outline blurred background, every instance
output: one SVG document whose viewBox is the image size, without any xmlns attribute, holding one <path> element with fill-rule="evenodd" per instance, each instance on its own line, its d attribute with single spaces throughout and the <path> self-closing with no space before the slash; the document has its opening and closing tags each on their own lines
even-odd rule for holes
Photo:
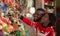
<svg viewBox="0 0 60 36">
<path fill-rule="evenodd" d="M 12 24 L 9 23 L 9 24 L 7 24 L 7 22 L 6 23 L 7 25 L 5 26 L 3 25 L 4 32 L 6 33 L 6 35 L 9 35 L 11 31 L 5 31 L 9 29 L 4 29 L 8 27 L 7 25 L 9 25 L 10 24 L 12 27 L 11 26 L 12 30 L 17 30 L 18 27 L 18 24 L 20 28 L 19 28 L 19 30 L 22 30 L 19 32 L 17 32 L 23 34 L 21 35 L 22 36 L 22 35 L 26 35 L 26 36 L 35 36 L 36 32 L 35 32 L 35 28 L 33 28 L 27 25 L 23 25 L 23 24 L 27 24 L 22 22 L 20 19 L 18 19 L 19 16 L 18 15 L 19 15 L 19 13 L 22 14 L 23 16 L 25 16 L 31 19 L 31 20 L 33 20 L 33 16 L 32 16 L 34 14 L 36 9 L 38 9 L 38 8 L 43 8 L 45 10 L 48 11 L 47 13 L 52 13 L 55 14 L 55 16 L 56 16 L 57 20 L 56 24 L 54 25 L 54 28 L 56 33 L 56 36 L 60 36 L 60 0 L 0 0 L 0 9 L 1 11 L 0 12 L 2 12 L 2 14 L 1 14 L 4 18 L 6 18 L 6 21 L 8 19 L 9 21 L 11 21 Z M 13 33 L 13 36 L 15 34 L 16 31 L 11 33 Z M 9 30 L 11 30 L 10 28 Z M 19 21 L 17 22 L 17 21 Z M 34 32 L 32 33 L 32 32 Z M 17 24 L 17 25 L 16 25 Z M 20 25 L 19 24 L 20 24 Z M 21 25 L 22 24 L 22 25 Z M 16 27 L 15 26 L 16 26 Z M 12 28 L 13 27 L 13 28 Z M 15 27 L 15 28 L 14 27 Z M 14 29 L 13 29 L 14 28 Z M 9 33 L 9 34 L 8 34 Z"/>
<path fill-rule="evenodd" d="M 55 36 L 60 36 L 60 3 L 59 5 L 60 1 L 60 0 L 56 0 L 56 12 L 57 16 L 56 14 L 57 18 L 57 21 L 56 25 L 57 35 Z"/>
</svg>

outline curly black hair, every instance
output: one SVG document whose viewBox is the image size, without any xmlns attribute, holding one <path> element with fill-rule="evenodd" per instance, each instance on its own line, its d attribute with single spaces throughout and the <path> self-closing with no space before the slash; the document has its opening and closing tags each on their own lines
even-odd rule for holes
<svg viewBox="0 0 60 36">
<path fill-rule="evenodd" d="M 45 10 L 41 8 L 39 8 L 35 11 L 43 11 L 44 14 L 45 12 Z"/>
<path fill-rule="evenodd" d="M 48 25 L 48 26 L 52 26 L 55 25 L 56 19 L 56 18 L 55 14 L 51 13 L 48 13 L 50 22 Z"/>
</svg>

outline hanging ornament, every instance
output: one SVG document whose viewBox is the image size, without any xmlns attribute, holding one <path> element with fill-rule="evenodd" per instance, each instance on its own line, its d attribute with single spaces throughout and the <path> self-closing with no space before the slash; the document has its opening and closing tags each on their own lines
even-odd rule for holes
<svg viewBox="0 0 60 36">
<path fill-rule="evenodd" d="M 16 0 L 4 0 L 4 3 L 6 3 L 10 6 L 12 6 L 15 1 Z"/>
<path fill-rule="evenodd" d="M 35 8 L 33 7 L 30 8 L 30 13 L 33 14 L 35 13 Z"/>
<path fill-rule="evenodd" d="M 8 26 L 8 31 L 9 33 L 13 31 L 13 26 L 9 25 Z"/>
<path fill-rule="evenodd" d="M 44 0 L 45 5 L 49 5 L 50 4 L 50 0 Z"/>
</svg>

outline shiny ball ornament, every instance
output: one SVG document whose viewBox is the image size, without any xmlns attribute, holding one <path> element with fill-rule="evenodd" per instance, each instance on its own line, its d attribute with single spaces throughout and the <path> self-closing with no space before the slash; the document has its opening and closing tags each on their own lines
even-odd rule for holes
<svg viewBox="0 0 60 36">
<path fill-rule="evenodd" d="M 33 14 L 35 13 L 35 8 L 33 7 L 30 8 L 30 13 Z"/>
</svg>

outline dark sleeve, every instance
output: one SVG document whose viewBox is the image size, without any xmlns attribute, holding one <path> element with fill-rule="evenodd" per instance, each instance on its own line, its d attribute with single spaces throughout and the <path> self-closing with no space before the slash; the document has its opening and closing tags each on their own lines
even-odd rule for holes
<svg viewBox="0 0 60 36">
<path fill-rule="evenodd" d="M 24 17 L 22 16 L 20 16 L 20 18 L 22 21 Z"/>
</svg>

